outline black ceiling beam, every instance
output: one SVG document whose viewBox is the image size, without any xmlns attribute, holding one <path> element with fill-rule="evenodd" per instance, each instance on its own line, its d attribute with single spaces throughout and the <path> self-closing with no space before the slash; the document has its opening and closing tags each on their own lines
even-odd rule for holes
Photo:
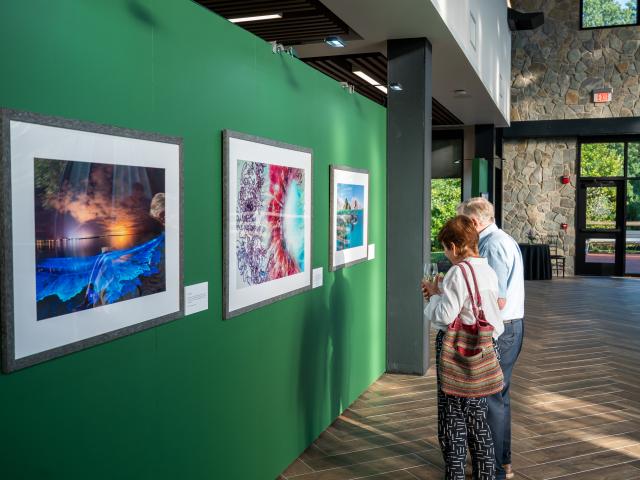
<svg viewBox="0 0 640 480">
<path fill-rule="evenodd" d="M 640 135 L 640 117 L 620 117 L 618 118 L 576 119 L 560 120 L 526 121 L 512 122 L 510 127 L 503 129 L 503 139 L 534 138 L 550 138 L 615 135 Z"/>
</svg>

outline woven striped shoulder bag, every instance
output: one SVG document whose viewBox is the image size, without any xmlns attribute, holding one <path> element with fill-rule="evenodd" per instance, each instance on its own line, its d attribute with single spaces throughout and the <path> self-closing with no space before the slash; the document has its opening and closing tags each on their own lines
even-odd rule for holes
<svg viewBox="0 0 640 480">
<path fill-rule="evenodd" d="M 458 397 L 485 397 L 502 391 L 504 377 L 493 344 L 492 338 L 494 327 L 486 320 L 482 305 L 482 301 L 474 270 L 469 262 L 462 262 L 456 266 L 461 269 L 468 291 L 475 319 L 475 324 L 471 325 L 464 324 L 459 315 L 449 327 L 444 337 L 440 365 L 440 376 L 442 389 L 445 394 Z M 468 276 L 464 264 L 468 267 L 472 276 L 476 293 L 475 298 L 471 288 Z"/>
</svg>

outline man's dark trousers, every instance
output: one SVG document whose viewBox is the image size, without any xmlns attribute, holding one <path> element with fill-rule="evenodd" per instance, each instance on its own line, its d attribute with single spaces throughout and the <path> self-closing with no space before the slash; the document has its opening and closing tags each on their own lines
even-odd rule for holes
<svg viewBox="0 0 640 480">
<path fill-rule="evenodd" d="M 504 376 L 504 387 L 503 391 L 487 398 L 488 402 L 488 421 L 492 434 L 495 449 L 496 461 L 496 480 L 504 480 L 507 475 L 502 465 L 511 463 L 511 422 L 510 387 L 512 372 L 521 350 L 523 341 L 524 326 L 522 318 L 511 322 L 505 321 L 505 332 L 497 339 L 500 353 L 500 362 Z"/>
</svg>

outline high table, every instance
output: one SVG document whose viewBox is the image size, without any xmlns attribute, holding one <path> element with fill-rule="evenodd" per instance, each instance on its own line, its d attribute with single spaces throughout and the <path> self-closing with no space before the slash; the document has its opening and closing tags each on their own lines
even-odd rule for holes
<svg viewBox="0 0 640 480">
<path fill-rule="evenodd" d="M 525 280 L 550 280 L 552 277 L 552 269 L 550 247 L 548 244 L 519 244 L 522 253 L 524 268 L 524 276 Z"/>
</svg>

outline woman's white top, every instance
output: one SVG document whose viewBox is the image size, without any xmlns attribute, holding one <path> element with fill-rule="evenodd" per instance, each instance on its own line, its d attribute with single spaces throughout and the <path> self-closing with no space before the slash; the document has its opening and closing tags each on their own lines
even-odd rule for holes
<svg viewBox="0 0 640 480">
<path fill-rule="evenodd" d="M 458 266 L 453 266 L 448 272 L 441 284 L 441 294 L 432 296 L 424 311 L 426 318 L 430 320 L 434 329 L 446 331 L 448 326 L 459 314 L 464 324 L 474 324 L 475 320 L 467 287 L 463 275 Z M 493 336 L 496 340 L 504 331 L 504 326 L 497 301 L 499 291 L 497 275 L 489 265 L 485 258 L 468 258 L 467 260 L 474 268 L 482 301 L 482 306 L 486 319 L 494 328 Z M 475 293 L 475 289 L 471 272 L 467 265 L 461 265 L 467 275 L 471 289 Z"/>
</svg>

